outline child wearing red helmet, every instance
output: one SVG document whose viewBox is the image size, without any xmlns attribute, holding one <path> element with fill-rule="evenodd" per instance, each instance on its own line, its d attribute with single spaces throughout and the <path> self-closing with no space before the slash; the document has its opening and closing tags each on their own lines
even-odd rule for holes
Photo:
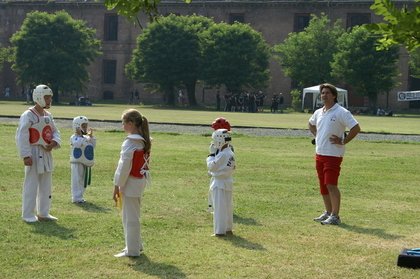
<svg viewBox="0 0 420 279">
<path fill-rule="evenodd" d="M 225 129 L 229 131 L 231 131 L 231 127 L 230 123 L 226 118 L 222 117 L 218 117 L 212 122 L 211 126 L 214 130 L 215 131 L 219 129 Z M 209 191 L 208 196 L 208 207 L 207 211 L 210 213 L 213 213 L 213 206 L 211 194 L 211 191 Z M 216 154 L 217 150 L 214 146 L 212 142 L 209 147 L 209 154 Z M 231 146 L 231 147 L 233 151 L 233 146 Z"/>
</svg>

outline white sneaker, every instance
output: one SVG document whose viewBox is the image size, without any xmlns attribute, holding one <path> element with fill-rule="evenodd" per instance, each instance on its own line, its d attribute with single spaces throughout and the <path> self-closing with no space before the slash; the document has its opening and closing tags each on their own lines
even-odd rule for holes
<svg viewBox="0 0 420 279">
<path fill-rule="evenodd" d="M 127 252 L 123 250 L 123 251 L 114 255 L 114 257 L 119 258 L 124 257 L 128 257 L 128 256 Z"/>
<path fill-rule="evenodd" d="M 332 214 L 326 219 L 327 220 L 321 221 L 322 226 L 323 225 L 339 225 L 341 222 L 340 218 L 338 218 L 340 217 Z"/>
<path fill-rule="evenodd" d="M 38 214 L 38 220 L 41 221 L 56 221 L 59 219 L 49 214 L 46 216 L 39 216 Z"/>
<path fill-rule="evenodd" d="M 38 218 L 35 216 L 27 218 L 22 218 L 25 222 L 29 223 L 33 223 L 38 221 Z"/>
<path fill-rule="evenodd" d="M 129 255 L 127 251 L 127 250 L 124 249 L 123 251 L 119 253 L 114 255 L 114 257 L 118 258 L 125 257 L 139 257 L 141 253 L 142 255 L 143 251 L 142 249 L 138 255 Z"/>
<path fill-rule="evenodd" d="M 320 215 L 320 216 L 313 219 L 314 221 L 319 222 L 325 221 L 330 215 L 330 213 L 326 211 L 323 211 L 325 212 Z"/>
</svg>

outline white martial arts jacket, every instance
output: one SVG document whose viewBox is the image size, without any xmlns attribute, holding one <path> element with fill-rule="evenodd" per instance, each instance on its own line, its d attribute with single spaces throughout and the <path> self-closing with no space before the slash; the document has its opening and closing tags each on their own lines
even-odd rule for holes
<svg viewBox="0 0 420 279">
<path fill-rule="evenodd" d="M 217 188 L 223 189 L 228 191 L 232 191 L 233 185 L 233 178 L 232 176 L 235 169 L 235 160 L 234 153 L 232 150 L 231 146 L 227 147 L 214 156 L 208 156 L 206 160 L 207 166 L 209 172 L 212 177 L 210 184 L 210 189 Z"/>
<path fill-rule="evenodd" d="M 120 157 L 117 168 L 114 175 L 114 185 L 119 187 L 121 192 L 123 192 L 125 196 L 132 197 L 141 197 L 141 186 L 145 186 L 150 178 L 150 174 L 145 172 L 145 176 L 142 178 L 135 177 L 130 174 L 133 164 L 133 155 L 136 150 L 143 150 L 145 145 L 144 143 L 145 141 L 143 137 L 138 134 L 132 134 L 127 136 L 123 143 L 121 148 Z"/>
<path fill-rule="evenodd" d="M 50 125 L 52 129 L 52 140 L 58 144 L 55 148 L 59 148 L 61 144 L 61 139 L 59 130 L 56 128 L 54 120 L 52 116 L 48 111 L 44 110 L 44 115 L 38 115 L 34 108 L 27 110 L 21 115 L 15 138 L 20 157 L 23 158 L 28 157 L 32 157 L 32 160 L 37 160 L 36 164 L 38 173 L 41 174 L 45 172 L 51 172 L 53 169 L 53 160 L 51 152 L 47 152 L 41 145 L 37 144 L 30 144 L 30 139 L 29 128 L 41 121 L 45 121 L 45 124 Z"/>
</svg>

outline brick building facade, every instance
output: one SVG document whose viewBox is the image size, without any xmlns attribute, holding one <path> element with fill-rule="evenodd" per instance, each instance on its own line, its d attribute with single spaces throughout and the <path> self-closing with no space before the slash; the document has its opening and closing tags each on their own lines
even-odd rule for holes
<svg viewBox="0 0 420 279">
<path fill-rule="evenodd" d="M 124 73 L 124 67 L 130 60 L 132 51 L 135 47 L 136 38 L 141 32 L 141 28 L 128 21 L 114 12 L 106 9 L 101 1 L 86 0 L 26 1 L 0 0 L 0 44 L 8 47 L 10 37 L 19 29 L 27 13 L 34 10 L 53 12 L 60 10 L 66 10 L 72 17 L 86 21 L 88 26 L 96 29 L 98 38 L 102 41 L 102 48 L 103 54 L 99 57 L 89 66 L 90 80 L 85 91 L 78 94 L 88 96 L 93 100 L 109 99 L 119 101 L 129 100 L 132 91 L 139 90 L 141 103 L 158 103 L 162 101 L 162 95 L 158 91 L 153 93 L 142 85 L 129 80 Z M 163 0 L 159 7 L 160 13 L 165 15 L 171 13 L 182 15 L 197 14 L 213 18 L 217 22 L 231 22 L 236 21 L 248 23 L 255 29 L 262 33 L 269 45 L 281 43 L 290 32 L 301 31 L 308 24 L 311 14 L 319 15 L 324 12 L 332 21 L 341 19 L 346 28 L 359 24 L 380 21 L 369 8 L 373 1 L 352 0 L 310 1 L 271 1 L 257 0 L 251 1 L 193 0 L 191 4 L 186 4 L 182 1 L 167 1 Z M 401 74 L 399 79 L 400 85 L 387 95 L 380 95 L 378 99 L 379 104 L 383 107 L 389 106 L 398 110 L 416 107 L 410 102 L 397 102 L 396 91 L 415 90 L 420 85 L 418 80 L 409 77 L 407 53 L 402 49 L 398 66 Z M 266 100 L 271 99 L 272 94 L 282 92 L 285 97 L 285 105 L 290 104 L 291 100 L 289 93 L 293 82 L 284 75 L 279 64 L 273 61 L 270 63 L 271 79 L 268 88 L 262 88 L 266 96 Z M 18 98 L 22 97 L 23 88 L 15 84 L 15 74 L 10 70 L 10 65 L 6 64 L 0 74 L 0 88 L 10 87 L 13 97 Z M 197 85 L 196 98 L 199 103 L 209 105 L 215 103 L 215 90 L 205 89 Z M 349 89 L 349 106 L 366 106 L 364 98 L 358 97 Z M 398 5 L 403 4 L 414 5 L 414 0 L 408 1 L 395 1 Z M 75 97 L 62 94 L 62 100 L 70 100 Z M 148 26 L 144 16 L 139 19 L 143 26 Z"/>
</svg>

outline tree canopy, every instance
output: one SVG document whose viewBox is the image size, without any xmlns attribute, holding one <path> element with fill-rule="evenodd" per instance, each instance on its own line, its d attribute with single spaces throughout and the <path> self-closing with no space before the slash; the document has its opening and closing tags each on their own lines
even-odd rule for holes
<svg viewBox="0 0 420 279">
<path fill-rule="evenodd" d="M 74 20 L 66 11 L 59 11 L 53 14 L 43 12 L 35 11 L 28 14 L 19 31 L 12 35 L 11 42 L 14 54 L 12 68 L 17 73 L 18 83 L 25 85 L 33 85 L 41 83 L 48 84 L 54 91 L 55 100 L 58 101 L 58 91 L 65 91 L 82 90 L 85 82 L 90 78 L 86 68 L 100 53 L 100 41 L 95 38 L 95 30 L 87 27 L 85 22 L 80 20 Z"/>
<path fill-rule="evenodd" d="M 209 85 L 225 85 L 231 92 L 239 92 L 244 88 L 258 88 L 265 87 L 269 77 L 268 63 L 269 55 L 269 48 L 260 34 L 247 25 L 236 23 L 232 25 L 222 23 L 216 24 L 211 19 L 200 16 L 180 16 L 170 15 L 150 24 L 137 39 L 137 46 L 133 53 L 132 59 L 126 67 L 127 74 L 130 78 L 140 82 L 158 84 L 160 89 L 164 91 L 166 103 L 171 105 L 175 103 L 174 88 L 186 86 L 190 105 L 195 105 L 195 87 L 198 79 Z"/>
<path fill-rule="evenodd" d="M 420 48 L 416 48 L 410 52 L 410 61 L 409 59 L 410 73 L 411 75 L 417 78 L 420 78 Z"/>
<path fill-rule="evenodd" d="M 331 82 L 331 67 L 330 63 L 333 59 L 333 55 L 337 52 L 337 47 L 336 43 L 338 38 L 344 33 L 344 29 L 340 25 L 339 21 L 335 22 L 331 27 L 330 21 L 327 16 L 323 15 L 320 17 L 313 15 L 309 24 L 304 31 L 297 33 L 290 33 L 284 42 L 273 47 L 274 56 L 281 65 L 285 75 L 296 81 L 299 87 L 309 86 L 326 82 Z"/>
<path fill-rule="evenodd" d="M 351 86 L 354 92 L 369 98 L 369 102 L 372 107 L 376 107 L 377 97 L 379 93 L 387 93 L 397 84 L 396 79 L 398 72 L 397 62 L 399 57 L 398 46 L 392 46 L 387 50 L 376 50 L 376 39 L 364 26 L 359 27 L 354 27 L 351 32 L 345 33 L 339 38 L 337 43 L 338 47 L 338 51 L 334 54 L 334 58 L 332 62 L 332 70 L 333 76 Z"/>
<path fill-rule="evenodd" d="M 174 104 L 175 100 L 174 93 L 174 88 L 178 86 L 186 86 L 190 105 L 196 105 L 195 94 L 195 86 L 200 73 L 201 56 L 200 33 L 214 23 L 212 20 L 201 16 L 179 16 L 171 15 L 167 17 L 162 17 L 157 21 L 151 23 L 137 39 L 137 46 L 133 53 L 132 59 L 126 67 L 126 71 L 129 77 L 140 82 L 152 83 L 159 84 L 160 88 L 165 92 L 165 97 L 167 104 Z"/>
<path fill-rule="evenodd" d="M 3 65 L 3 64 L 6 60 L 6 48 L 2 48 L 0 44 L 0 70 L 2 69 Z"/>
<path fill-rule="evenodd" d="M 270 55 L 269 48 L 262 35 L 250 27 L 249 25 L 240 23 L 228 24 L 222 22 L 214 25 L 204 32 L 203 57 L 203 74 L 202 78 L 207 84 L 215 86 L 221 85 L 225 85 L 228 90 L 234 93 L 238 93 L 244 89 L 256 89 L 266 87 L 269 77 L 269 61 Z"/>
<path fill-rule="evenodd" d="M 420 47 L 420 0 L 415 0 L 415 4 L 413 8 L 409 10 L 406 5 L 401 9 L 396 8 L 394 4 L 391 0 L 375 0 L 370 9 L 378 15 L 383 16 L 384 22 L 367 25 L 369 30 L 380 36 L 378 40 L 379 44 L 378 48 L 383 49 L 389 48 L 391 45 L 400 44 L 406 47 L 410 52 L 416 48 Z"/>
<path fill-rule="evenodd" d="M 104 5 L 110 10 L 116 10 L 118 14 L 122 15 L 131 20 L 136 19 L 138 23 L 139 21 L 137 16 L 139 12 L 143 12 L 148 16 L 150 21 L 153 22 L 155 18 L 159 15 L 158 12 L 158 5 L 162 0 L 105 0 Z M 190 3 L 192 0 L 184 0 L 185 3 Z"/>
</svg>

